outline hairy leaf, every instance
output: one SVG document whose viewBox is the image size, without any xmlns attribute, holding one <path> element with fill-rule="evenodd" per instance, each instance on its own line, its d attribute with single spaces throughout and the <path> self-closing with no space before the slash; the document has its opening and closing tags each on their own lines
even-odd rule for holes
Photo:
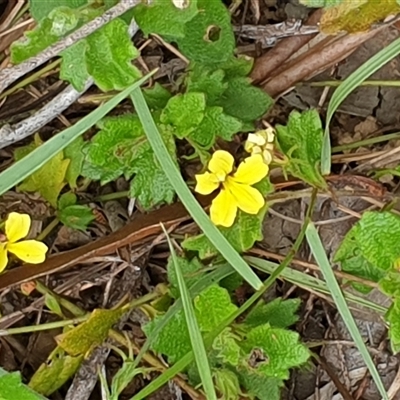
<svg viewBox="0 0 400 400">
<path fill-rule="evenodd" d="M 50 12 L 57 8 L 62 7 L 68 7 L 74 9 L 84 6 L 88 4 L 89 0 L 45 0 L 47 1 L 39 0 L 29 0 L 30 12 L 32 16 L 37 22 L 48 16 Z"/>
<path fill-rule="evenodd" d="M 314 186 L 321 188 L 326 188 L 326 183 L 321 174 L 319 164 L 321 155 L 323 132 L 320 118 L 316 110 L 311 110 L 300 113 L 294 110 L 289 116 L 289 120 L 286 126 L 278 125 L 276 127 L 278 142 L 280 147 L 283 152 L 289 159 L 289 164 L 287 168 L 290 173 Z"/>
</svg>

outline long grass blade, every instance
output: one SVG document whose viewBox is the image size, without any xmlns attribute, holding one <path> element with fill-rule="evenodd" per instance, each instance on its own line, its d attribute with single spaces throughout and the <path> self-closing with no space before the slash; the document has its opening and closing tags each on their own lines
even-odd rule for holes
<svg viewBox="0 0 400 400">
<path fill-rule="evenodd" d="M 141 121 L 148 139 L 157 158 L 166 175 L 170 181 L 180 199 L 194 220 L 207 237 L 236 271 L 256 290 L 262 289 L 263 284 L 259 278 L 216 227 L 212 223 L 209 218 L 190 191 L 182 177 L 180 172 L 174 163 L 163 141 L 140 89 L 136 89 L 131 93 L 131 98 L 137 113 Z"/>
<path fill-rule="evenodd" d="M 314 225 L 310 223 L 307 228 L 306 235 L 307 240 L 313 254 L 320 268 L 328 286 L 331 292 L 331 295 L 343 320 L 363 359 L 377 387 L 380 394 L 384 400 L 389 400 L 388 396 L 377 369 L 357 327 L 356 323 L 349 309 L 340 287 L 335 277 L 318 233 Z"/>
<path fill-rule="evenodd" d="M 59 152 L 94 125 L 133 91 L 135 88 L 139 87 L 151 77 L 157 71 L 153 71 L 148 74 L 133 84 L 123 91 L 119 93 L 105 104 L 100 106 L 95 110 L 72 126 L 59 133 L 41 146 L 30 153 L 24 158 L 17 162 L 0 174 L 0 196 L 19 183 L 41 167 Z"/>
<path fill-rule="evenodd" d="M 217 400 L 217 396 L 215 391 L 212 376 L 212 372 L 208 360 L 207 354 L 199 326 L 197 320 L 191 297 L 189 292 L 179 263 L 177 259 L 176 253 L 167 231 L 165 229 L 163 225 L 162 227 L 166 236 L 173 261 L 178 284 L 179 291 L 181 296 L 184 314 L 188 329 L 192 349 L 194 357 L 201 380 L 204 391 L 207 399 L 213 400 Z"/>
<path fill-rule="evenodd" d="M 327 111 L 326 121 L 326 125 L 321 156 L 321 170 L 323 175 L 327 175 L 330 173 L 331 165 L 331 146 L 329 134 L 329 125 L 335 112 L 346 97 L 365 80 L 380 68 L 395 57 L 400 53 L 400 38 L 398 38 L 389 45 L 377 53 L 355 71 L 346 78 L 334 92 L 330 100 Z"/>
</svg>

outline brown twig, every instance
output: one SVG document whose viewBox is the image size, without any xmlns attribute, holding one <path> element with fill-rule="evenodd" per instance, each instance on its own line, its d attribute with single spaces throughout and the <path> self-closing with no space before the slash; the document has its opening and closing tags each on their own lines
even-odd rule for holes
<svg viewBox="0 0 400 400">
<path fill-rule="evenodd" d="M 106 12 L 75 31 L 58 42 L 44 50 L 36 56 L 32 57 L 20 64 L 0 71 L 0 93 L 4 91 L 8 86 L 26 74 L 62 52 L 63 51 L 108 23 L 120 16 L 140 2 L 139 0 L 124 0 L 108 10 Z"/>
</svg>

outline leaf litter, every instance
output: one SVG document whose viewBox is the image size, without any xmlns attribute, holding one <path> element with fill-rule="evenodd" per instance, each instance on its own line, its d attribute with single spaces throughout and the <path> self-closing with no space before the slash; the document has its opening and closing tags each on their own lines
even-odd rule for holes
<svg viewBox="0 0 400 400">
<path fill-rule="evenodd" d="M 208 8 L 204 1 L 193 1 L 177 15 L 172 1 L 165 10 L 163 0 L 158 0 L 148 9 L 143 4 L 62 53 L 60 77 L 81 91 L 91 75 L 100 91 L 92 87 L 83 102 L 73 104 L 55 119 L 40 128 L 34 142 L 16 143 L 1 150 L 1 170 L 68 126 L 94 110 L 102 91 L 121 90 L 146 72 L 153 59 L 169 66 L 151 87 L 145 89 L 145 96 L 167 148 L 189 184 L 205 165 L 211 151 L 219 146 L 241 159 L 246 133 L 263 127 L 260 119 L 276 128 L 279 147 L 276 156 L 290 161 L 271 170 L 270 183 L 264 189 L 267 205 L 257 217 L 240 212 L 234 226 L 221 231 L 239 253 L 259 249 L 273 261 L 289 253 L 301 227 L 310 196 L 309 185 L 321 190 L 313 216 L 331 261 L 340 263 L 340 271 L 357 276 L 357 284 L 341 278 L 342 289 L 361 300 L 353 311 L 389 392 L 394 392 L 398 361 L 393 355 L 399 347 L 396 233 L 400 226 L 395 203 L 398 175 L 396 159 L 373 168 L 364 166 L 363 177 L 356 169 L 367 160 L 394 149 L 390 141 L 362 144 L 362 150 L 343 150 L 344 157 L 334 165 L 328 191 L 319 163 L 322 141 L 324 114 L 332 88 L 325 99 L 322 88 L 313 87 L 306 81 L 316 76 L 315 81 L 342 79 L 396 36 L 398 27 L 367 20 L 358 39 L 341 38 L 310 45 L 307 53 L 300 50 L 312 36 L 296 36 L 280 39 L 270 51 L 267 63 L 251 40 L 233 36 L 231 24 L 253 24 L 256 17 L 261 25 L 284 22 L 289 9 L 274 0 L 268 5 L 252 0 L 250 9 L 240 4 L 233 15 L 217 0 Z M 69 399 L 77 393 L 88 399 L 92 389 L 79 380 L 79 370 L 83 371 L 82 355 L 88 356 L 105 342 L 112 349 L 96 360 L 123 398 L 132 398 L 164 370 L 149 352 L 140 370 L 130 364 L 144 342 L 171 305 L 178 301 L 179 293 L 158 222 L 163 222 L 181 248 L 182 266 L 189 286 L 206 277 L 205 265 L 212 269 L 224 265 L 216 249 L 177 202 L 167 177 L 158 164 L 137 116 L 125 101 L 105 119 L 10 192 L 0 198 L 1 218 L 13 211 L 30 213 L 39 233 L 49 227 L 45 241 L 54 254 L 40 266 L 12 264 L 10 271 L 0 277 L 0 286 L 4 291 L 0 329 L 35 325 L 38 307 L 44 310 L 41 325 L 55 320 L 38 290 L 23 298 L 19 283 L 50 275 L 49 290 L 69 296 L 55 299 L 65 320 L 77 318 L 76 304 L 89 319 L 73 328 L 74 323 L 51 336 L 62 340 L 43 350 L 48 358 L 40 367 L 32 361 L 42 350 L 31 345 L 36 333 L 17 335 L 11 350 L 26 383 L 50 398 L 54 392 Z M 268 291 L 263 302 L 216 337 L 209 352 L 218 391 L 234 396 L 243 391 L 262 399 L 289 398 L 287 388 L 291 387 L 294 398 L 313 399 L 316 381 L 324 398 L 344 398 L 353 391 L 369 399 L 379 398 L 343 321 L 337 316 L 330 296 L 318 289 L 280 279 Z M 397 132 L 396 88 L 365 87 L 357 89 L 342 105 L 332 127 L 337 146 Z M 66 9 L 40 7 L 32 0 L 30 12 L 38 24 L 27 43 L 19 42 L 12 45 L 12 61 L 20 62 L 62 38 L 65 34 L 116 4 L 113 0 L 94 10 L 87 1 L 64 1 Z M 204 338 L 252 294 L 239 277 L 229 276 L 208 286 L 193 298 L 196 316 Z M 55 73 L 39 75 L 20 92 L 12 91 L 0 106 L 1 125 L 17 123 L 44 105 L 58 83 Z M 173 365 L 191 349 L 182 309 L 172 317 L 150 348 Z M 176 376 L 170 386 L 156 391 L 151 398 L 173 398 L 176 392 L 200 397 L 198 372 L 192 363 L 187 369 L 188 381 Z M 126 226 L 114 232 L 104 203 L 117 200 L 125 214 L 113 216 Z M 292 265 L 304 273 L 316 270 L 305 244 Z M 397 57 L 374 75 L 375 79 L 397 79 Z M 323 29 L 348 30 L 348 16 L 331 21 L 326 13 Z M 127 27 L 132 13 L 141 28 L 131 47 Z M 144 304 L 124 314 L 120 305 L 151 295 Z M 249 49 L 248 56 L 257 57 L 253 68 L 249 58 L 232 56 L 236 46 Z M 61 232 L 66 229 L 83 233 L 88 244 L 77 246 L 80 241 Z M 177 47 L 174 54 L 152 38 L 154 32 Z M 174 67 L 180 56 L 190 60 L 189 73 Z M 362 301 L 368 300 L 387 309 L 384 313 L 373 312 Z M 376 128 L 361 132 L 359 126 L 372 117 Z M 117 335 L 118 331 L 127 333 L 133 341 L 132 349 Z M 305 344 L 327 362 L 310 362 L 310 353 Z M 382 318 L 390 324 L 390 345 L 385 346 L 386 333 Z M 35 46 L 50 26 L 55 34 Z M 161 15 L 168 12 L 173 24 L 163 25 Z M 111 316 L 97 326 L 94 321 L 103 313 Z M 121 390 L 118 385 L 125 368 L 128 374 Z M 54 30 L 61 18 L 67 31 Z M 313 12 L 310 25 L 319 19 L 320 11 Z M 99 376 L 92 369 L 90 383 L 95 383 Z M 269 94 L 250 83 L 249 75 Z M 99 56 L 106 47 L 112 50 L 99 60 Z M 39 375 L 49 367 L 52 377 Z M 13 33 L 1 28 L 6 40 Z M 319 109 L 304 112 L 310 105 Z M 211 200 L 201 199 L 205 208 Z M 285 94 L 295 84 L 302 84 Z M 71 252 L 57 254 L 60 249 Z"/>
</svg>

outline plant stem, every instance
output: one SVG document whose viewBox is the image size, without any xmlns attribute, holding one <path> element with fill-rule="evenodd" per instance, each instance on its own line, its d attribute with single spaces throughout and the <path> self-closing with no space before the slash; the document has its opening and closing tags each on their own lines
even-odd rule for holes
<svg viewBox="0 0 400 400">
<path fill-rule="evenodd" d="M 373 86 L 394 87 L 399 87 L 400 85 L 400 81 L 398 80 L 367 80 L 357 85 L 360 86 Z M 305 82 L 299 83 L 295 86 L 301 86 L 322 87 L 330 86 L 333 87 L 338 87 L 344 81 L 338 80 L 326 80 L 328 81 L 309 82 Z"/>
<path fill-rule="evenodd" d="M 122 198 L 126 198 L 129 197 L 129 191 L 120 191 L 122 192 L 118 192 L 106 194 L 98 196 L 91 201 L 99 202 L 108 201 Z"/>
<path fill-rule="evenodd" d="M 387 141 L 398 139 L 400 139 L 400 132 L 384 135 L 378 137 L 370 138 L 350 143 L 343 145 L 332 147 L 332 153 L 337 153 L 343 151 L 352 149 L 360 147 L 374 144 Z"/>
<path fill-rule="evenodd" d="M 44 240 L 59 223 L 60 222 L 58 218 L 54 218 L 43 230 L 36 238 L 36 240 L 40 241 Z"/>
</svg>

